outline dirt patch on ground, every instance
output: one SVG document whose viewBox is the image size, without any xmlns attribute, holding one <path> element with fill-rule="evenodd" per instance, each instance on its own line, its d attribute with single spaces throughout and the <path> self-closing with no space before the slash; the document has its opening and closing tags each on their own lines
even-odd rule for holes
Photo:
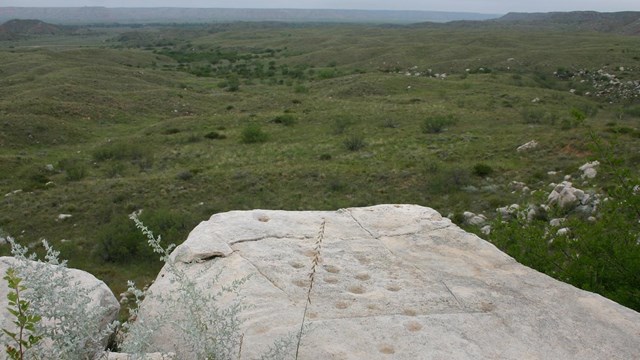
<svg viewBox="0 0 640 360">
<path fill-rule="evenodd" d="M 559 151 L 561 154 L 568 155 L 575 157 L 582 158 L 592 155 L 592 152 L 587 149 L 584 149 L 582 145 L 566 144 L 566 145 L 562 147 Z"/>
</svg>

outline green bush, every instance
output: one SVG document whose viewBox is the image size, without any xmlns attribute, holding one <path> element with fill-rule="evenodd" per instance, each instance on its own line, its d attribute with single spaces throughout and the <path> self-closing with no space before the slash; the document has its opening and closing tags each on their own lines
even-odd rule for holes
<svg viewBox="0 0 640 360">
<path fill-rule="evenodd" d="M 446 167 L 442 169 L 438 168 L 435 172 L 429 174 L 427 181 L 428 188 L 430 193 L 445 194 L 455 192 L 460 190 L 469 183 L 469 177 L 470 175 L 468 170 L 458 167 Z"/>
<path fill-rule="evenodd" d="M 448 126 L 454 124 L 454 119 L 450 116 L 441 116 L 431 116 L 424 120 L 422 124 L 422 131 L 425 133 L 429 133 L 433 134 L 440 133 Z"/>
<path fill-rule="evenodd" d="M 64 159 L 59 161 L 58 165 L 65 173 L 67 181 L 77 181 L 82 179 L 86 176 L 87 172 L 87 167 L 86 163 L 79 159 Z"/>
<path fill-rule="evenodd" d="M 139 232 L 131 221 L 124 216 L 110 220 L 112 221 L 98 231 L 96 244 L 93 250 L 95 255 L 103 261 L 113 263 L 125 263 L 133 261 L 147 262 L 157 260 L 157 257 L 153 255 L 153 251 L 148 247 L 144 235 Z M 195 221 L 190 220 L 186 215 L 165 209 L 160 209 L 152 211 L 144 212 L 140 217 L 144 219 L 145 223 L 152 224 L 154 228 L 162 231 L 164 237 L 168 242 L 181 243 L 188 234 L 191 228 L 195 225 Z"/>
<path fill-rule="evenodd" d="M 243 130 L 241 134 L 241 141 L 246 144 L 258 143 L 262 143 L 268 141 L 268 135 L 263 131 L 259 125 L 255 124 L 251 124 L 246 126 Z"/>
<path fill-rule="evenodd" d="M 309 89 L 305 86 L 301 84 L 297 84 L 299 85 L 295 85 L 294 90 L 295 94 L 296 93 L 304 94 L 309 92 Z"/>
<path fill-rule="evenodd" d="M 238 76 L 234 74 L 234 75 L 228 77 L 224 85 L 225 85 L 226 90 L 230 92 L 235 92 L 239 91 L 240 87 L 240 82 Z"/>
<path fill-rule="evenodd" d="M 580 109 L 574 108 L 570 111 L 571 115 L 577 124 L 581 124 L 586 118 L 586 114 L 582 111 Z"/>
<path fill-rule="evenodd" d="M 338 73 L 335 68 L 331 68 L 329 69 L 320 69 L 317 73 L 318 80 L 319 79 L 330 79 L 338 76 Z"/>
<path fill-rule="evenodd" d="M 492 167 L 483 163 L 479 163 L 475 165 L 474 164 L 473 171 L 474 175 L 481 177 L 485 177 L 491 175 L 494 171 Z"/>
<path fill-rule="evenodd" d="M 283 115 L 279 115 L 270 121 L 277 124 L 281 124 L 287 126 L 292 126 L 295 124 L 296 120 L 294 116 L 289 114 L 285 114 Z"/>
</svg>

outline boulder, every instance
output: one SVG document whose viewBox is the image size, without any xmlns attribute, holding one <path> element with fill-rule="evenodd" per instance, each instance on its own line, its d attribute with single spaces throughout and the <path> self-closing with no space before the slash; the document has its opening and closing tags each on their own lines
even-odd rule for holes
<svg viewBox="0 0 640 360">
<path fill-rule="evenodd" d="M 507 206 L 496 208 L 496 213 L 504 220 L 513 219 L 511 218 L 515 217 L 520 209 L 520 205 L 518 204 L 512 204 Z"/>
<path fill-rule="evenodd" d="M 549 225 L 553 227 L 560 227 L 566 220 L 566 218 L 554 218 L 549 221 Z"/>
<path fill-rule="evenodd" d="M 215 215 L 195 228 L 184 243 L 175 249 L 173 260 L 160 273 L 142 304 L 138 319 L 158 314 L 166 315 L 165 324 L 180 321 L 179 307 L 156 300 L 158 296 L 177 293 L 181 284 L 170 276 L 172 266 L 197 284 L 200 292 L 214 292 L 238 279 L 246 279 L 237 291 L 245 306 L 240 309 L 242 340 L 241 359 L 257 359 L 280 338 L 297 337 L 307 305 L 305 324 L 309 327 L 301 341 L 299 359 L 599 359 L 635 359 L 640 351 L 640 314 L 595 294 L 581 290 L 521 265 L 489 243 L 461 229 L 432 209 L 413 205 L 380 205 L 372 207 L 325 211 L 294 212 L 261 210 L 228 212 Z M 166 326 L 151 333 L 149 351 L 182 353 L 182 338 L 176 327 Z M 310 270 L 315 260 L 317 264 L 310 291 Z M 229 300 L 224 297 L 210 307 L 219 307 Z M 317 238 L 322 238 L 319 254 Z"/>
<path fill-rule="evenodd" d="M 572 183 L 568 181 L 564 181 L 561 183 L 556 185 L 552 192 L 548 195 L 548 203 L 551 205 L 556 205 L 561 208 L 566 209 L 570 209 L 581 203 L 580 202 L 584 199 L 586 194 L 581 190 L 573 187 Z"/>
<path fill-rule="evenodd" d="M 58 319 L 67 311 L 71 311 L 75 314 L 90 314 L 94 317 L 79 317 L 75 319 L 80 326 L 64 329 L 57 327 L 57 331 L 62 331 L 66 340 L 75 339 L 86 339 L 83 343 L 90 354 L 106 348 L 108 338 L 107 329 L 108 325 L 117 319 L 120 306 L 116 298 L 106 284 L 85 271 L 52 265 L 25 259 L 21 260 L 11 257 L 0 257 L 0 274 L 5 275 L 8 268 L 17 268 L 19 278 L 23 279 L 21 284 L 26 286 L 26 292 L 30 292 L 35 290 L 30 282 L 42 283 L 47 282 L 54 284 L 63 279 L 67 288 L 58 288 L 51 285 L 48 290 L 54 298 L 44 299 L 45 303 L 52 307 L 39 314 L 43 315 L 42 324 L 47 326 L 52 325 L 51 319 L 44 314 L 57 312 Z M 0 287 L 0 328 L 15 331 L 15 317 L 9 313 L 7 295 L 10 291 L 5 279 Z M 51 339 L 46 336 L 39 344 L 45 347 L 44 353 L 51 358 L 55 358 L 55 351 L 51 345 Z M 0 355 L 0 359 L 7 359 L 4 350 Z M 62 345 L 54 349 L 68 349 L 67 345 Z M 85 293 L 88 298 L 79 298 Z M 79 301 L 68 297 L 75 296 Z M 93 333 L 86 333 L 89 328 Z M 80 310 L 78 306 L 86 306 Z M 6 336 L 2 341 L 7 341 Z"/>
<path fill-rule="evenodd" d="M 472 212 L 466 211 L 463 214 L 463 216 L 467 225 L 478 226 L 485 224 L 487 222 L 487 218 L 482 214 L 476 214 Z"/>
</svg>

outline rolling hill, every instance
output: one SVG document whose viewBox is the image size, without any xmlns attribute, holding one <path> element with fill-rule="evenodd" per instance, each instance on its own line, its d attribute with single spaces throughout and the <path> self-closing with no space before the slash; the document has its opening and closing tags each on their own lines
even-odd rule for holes
<svg viewBox="0 0 640 360">
<path fill-rule="evenodd" d="M 574 12 L 527 13 L 509 13 L 495 21 L 499 23 L 503 23 L 527 25 L 533 25 L 541 27 L 559 28 L 577 30 L 582 30 L 617 33 L 635 35 L 640 34 L 640 12 L 632 12 L 634 11 L 622 12 L 604 13 L 592 11 L 576 11 Z"/>
</svg>

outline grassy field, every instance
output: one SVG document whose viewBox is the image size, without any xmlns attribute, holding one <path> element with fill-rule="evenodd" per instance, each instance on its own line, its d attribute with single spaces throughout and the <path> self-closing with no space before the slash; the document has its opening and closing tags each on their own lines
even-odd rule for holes
<svg viewBox="0 0 640 360">
<path fill-rule="evenodd" d="M 38 249 L 38 239 L 49 239 L 75 267 L 90 271 L 120 293 L 130 278 L 143 283 L 154 278 L 159 266 L 126 215 L 143 208 L 143 220 L 170 242 L 182 242 L 197 223 L 220 211 L 257 208 L 298 210 L 329 209 L 385 203 L 413 203 L 432 207 L 446 215 L 468 210 L 493 215 L 496 207 L 519 201 L 521 195 L 512 192 L 511 181 L 521 181 L 536 189 L 561 180 L 546 173 L 576 174 L 578 166 L 595 157 L 590 148 L 590 133 L 614 142 L 632 170 L 639 168 L 640 104 L 637 91 L 623 91 L 625 85 L 612 85 L 597 70 L 613 75 L 625 82 L 640 79 L 640 38 L 607 34 L 440 27 L 377 27 L 362 25 L 233 24 L 209 26 L 97 29 L 93 34 L 78 36 L 38 37 L 0 44 L 0 231 Z M 533 139 L 541 144 L 534 151 L 519 153 L 514 149 Z M 583 69 L 589 73 L 569 78 Z M 483 164 L 488 172 L 476 170 Z"/>
</svg>

